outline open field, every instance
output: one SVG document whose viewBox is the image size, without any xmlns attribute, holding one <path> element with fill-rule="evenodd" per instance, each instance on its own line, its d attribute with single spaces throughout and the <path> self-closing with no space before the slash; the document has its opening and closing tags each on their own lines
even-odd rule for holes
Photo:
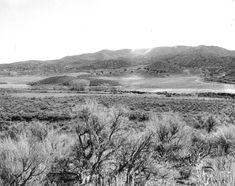
<svg viewBox="0 0 235 186">
<path fill-rule="evenodd" d="M 92 77 L 92 79 L 88 76 L 86 77 L 91 84 L 99 80 L 104 80 L 103 84 L 107 82 L 104 81 L 112 81 L 116 84 L 118 84 L 114 82 L 118 82 L 122 88 L 122 90 L 133 90 L 149 92 L 161 92 L 168 91 L 166 92 L 184 93 L 207 92 L 230 93 L 235 93 L 235 84 L 229 84 L 213 82 L 205 82 L 198 76 L 186 76 L 178 75 L 161 78 L 156 77 L 152 78 L 148 77 L 144 77 L 140 75 L 132 75 L 119 77 L 113 76 L 104 76 Z M 28 89 L 31 87 L 27 84 L 31 83 L 36 82 L 45 78 L 40 76 L 23 76 L 21 77 L 0 77 L 0 82 L 4 82 L 4 84 L 0 84 L 0 88 L 19 88 Z M 86 74 L 79 73 L 77 74 L 66 74 L 73 79 L 78 75 L 88 75 Z M 90 85 L 93 86 L 95 85 Z"/>
<path fill-rule="evenodd" d="M 10 84 L 29 84 L 27 83 L 37 81 L 44 78 L 46 77 L 38 76 L 10 76 L 8 77 L 4 76 L 0 76 L 0 81 L 9 83 Z"/>
<path fill-rule="evenodd" d="M 27 76 L 11 77 L 6 77 L 0 76 L 0 82 L 4 82 L 4 84 L 0 84 L 0 88 L 11 88 L 22 89 L 26 89 L 30 87 L 28 84 L 28 83 L 32 82 L 37 81 L 44 78 L 45 77 L 35 76 Z"/>
<path fill-rule="evenodd" d="M 160 92 L 165 91 L 181 93 L 206 92 L 218 92 L 235 93 L 235 85 L 226 84 L 213 82 L 203 82 L 201 78 L 198 76 L 173 76 L 161 78 L 147 78 L 142 76 L 134 75 L 133 76 L 119 77 L 101 77 L 101 78 L 119 81 L 124 87 L 124 89 L 133 90 L 137 90 L 149 92 Z"/>
</svg>

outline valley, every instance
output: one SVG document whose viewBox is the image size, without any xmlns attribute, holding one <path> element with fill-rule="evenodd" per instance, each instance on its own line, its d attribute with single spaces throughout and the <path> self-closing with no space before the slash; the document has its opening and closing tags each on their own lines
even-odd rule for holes
<svg viewBox="0 0 235 186">
<path fill-rule="evenodd" d="M 67 185 L 78 186 L 118 186 L 122 185 L 151 186 L 194 185 L 203 186 L 207 183 L 212 186 L 222 185 L 227 186 L 234 185 L 235 119 L 235 85 L 234 76 L 235 52 L 212 46 L 203 46 L 193 47 L 180 46 L 176 47 L 161 47 L 148 50 L 131 50 L 127 49 L 115 51 L 105 50 L 96 53 L 65 57 L 57 60 L 43 61 L 29 61 L 0 65 L 0 185 L 8 186 L 10 182 L 16 185 L 25 185 L 62 186 Z"/>
<path fill-rule="evenodd" d="M 207 82 L 202 79 L 204 78 L 194 75 L 174 75 L 166 77 L 146 77 L 135 74 L 137 75 L 113 76 L 95 76 L 96 79 L 105 81 L 106 80 L 110 81 L 117 82 L 114 87 L 118 87 L 118 91 L 136 91 L 154 93 L 162 92 L 177 93 L 204 93 L 208 92 L 221 93 L 228 93 L 235 94 L 235 85 L 233 84 L 222 83 L 214 82 Z M 0 88 L 19 89 L 17 90 L 33 91 L 34 87 L 29 84 L 50 77 L 36 76 L 21 76 L 19 77 L 0 77 L 0 81 L 5 83 L 0 84 Z M 73 77 L 76 79 L 83 79 L 85 78 L 72 74 L 63 75 L 64 76 L 69 77 Z M 50 89 L 54 86 L 53 83 L 49 86 L 43 88 L 46 89 Z M 66 90 L 61 87 L 57 85 L 57 90 Z M 86 78 L 89 78 L 90 76 L 86 74 Z M 61 77 L 60 75 L 55 77 Z"/>
</svg>

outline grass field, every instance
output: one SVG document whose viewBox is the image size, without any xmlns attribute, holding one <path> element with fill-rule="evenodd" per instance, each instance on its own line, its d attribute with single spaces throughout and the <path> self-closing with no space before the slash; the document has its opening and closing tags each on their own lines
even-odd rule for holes
<svg viewBox="0 0 235 186">
<path fill-rule="evenodd" d="M 206 92 L 218 92 L 231 93 L 235 93 L 235 85 L 229 84 L 220 83 L 212 82 L 205 82 L 198 76 L 176 76 L 178 75 L 167 77 L 162 78 L 156 77 L 152 78 L 148 77 L 144 77 L 139 75 L 130 75 L 128 76 L 116 77 L 110 76 L 103 76 L 92 78 L 97 81 L 100 79 L 100 81 L 109 82 L 113 81 L 118 83 L 122 86 L 122 90 L 134 90 L 150 92 L 163 92 L 165 91 L 170 92 L 183 93 Z M 34 76 L 23 76 L 21 77 L 0 77 L 0 82 L 4 82 L 4 84 L 0 84 L 0 88 L 31 88 L 27 84 L 41 80 L 46 77 Z M 72 74 L 73 78 L 76 75 L 82 75 L 81 74 Z"/>
<path fill-rule="evenodd" d="M 40 80 L 41 79 L 43 79 L 43 77 L 37 76 L 28 76 L 12 77 L 4 77 L 0 76 L 0 82 L 4 82 L 4 84 L 0 84 L 0 88 L 11 88 L 22 89 L 26 89 L 30 87 L 31 86 L 27 85 L 28 83 Z"/>
<path fill-rule="evenodd" d="M 16 76 L 8 77 L 0 76 L 0 81 L 14 84 L 26 84 L 30 82 L 37 81 L 44 78 L 46 77 L 38 76 Z"/>
</svg>

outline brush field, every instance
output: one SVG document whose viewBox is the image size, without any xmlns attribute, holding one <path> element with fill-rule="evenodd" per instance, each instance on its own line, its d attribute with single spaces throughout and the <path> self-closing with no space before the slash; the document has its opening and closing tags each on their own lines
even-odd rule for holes
<svg viewBox="0 0 235 186">
<path fill-rule="evenodd" d="M 54 185 L 67 186 L 95 185 L 104 186 L 108 185 L 115 186 L 144 185 L 148 186 L 161 185 L 165 186 L 176 185 L 227 186 L 235 184 L 235 122 L 235 100 L 231 97 L 223 98 L 175 96 L 169 97 L 159 94 L 140 94 L 128 93 L 116 94 L 104 93 L 100 94 L 74 93 L 43 93 L 34 92 L 26 93 L 17 92 L 12 94 L 5 92 L 0 96 L 0 185 L 17 185 L 26 186 L 37 185 L 50 186 Z"/>
</svg>

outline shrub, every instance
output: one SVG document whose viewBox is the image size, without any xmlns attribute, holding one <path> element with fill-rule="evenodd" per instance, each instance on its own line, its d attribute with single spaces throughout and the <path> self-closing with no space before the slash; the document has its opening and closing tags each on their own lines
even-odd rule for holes
<svg viewBox="0 0 235 186">
<path fill-rule="evenodd" d="M 119 82 L 113 80 L 101 79 L 97 79 L 91 78 L 89 79 L 90 81 L 90 86 L 119 86 L 120 85 Z"/>
<path fill-rule="evenodd" d="M 26 129 L 26 131 L 17 134 L 15 139 L 9 138 L 11 137 L 6 137 L 0 141 L 0 181 L 1 185 L 19 185 L 21 186 L 26 185 L 37 184 L 41 185 L 44 181 L 50 171 L 54 159 L 62 158 L 67 156 L 69 152 L 74 140 L 68 135 L 64 134 L 60 134 L 54 130 L 47 131 L 47 135 L 42 135 L 36 132 L 29 133 L 30 129 Z"/>
<path fill-rule="evenodd" d="M 208 133 L 210 133 L 217 130 L 217 127 L 219 123 L 217 119 L 213 116 L 212 115 L 208 116 L 197 115 L 195 119 L 195 121 L 194 128 L 202 130 L 204 130 Z"/>
<path fill-rule="evenodd" d="M 188 165 L 193 166 L 194 166 L 201 161 L 206 158 L 211 156 L 213 151 L 212 152 L 213 144 L 210 137 L 206 134 L 198 132 L 199 131 L 194 131 L 194 132 L 190 134 L 190 141 L 188 141 L 188 143 L 186 147 L 186 154 L 182 157 L 184 162 Z"/>
<path fill-rule="evenodd" d="M 234 153 L 235 147 L 235 126 L 231 125 L 229 126 L 223 126 L 218 129 L 218 131 L 213 134 L 214 136 L 214 146 L 217 147 L 217 151 L 218 155 L 222 156 L 227 155 L 233 153 Z"/>
<path fill-rule="evenodd" d="M 2 138 L 7 137 L 17 140 L 18 137 L 23 133 L 28 137 L 29 137 L 34 140 L 38 141 L 39 140 L 41 141 L 46 138 L 47 134 L 50 129 L 45 123 L 37 122 L 34 121 L 29 123 L 27 122 L 21 122 L 14 124 L 11 125 L 6 128 L 4 132 L 4 135 L 2 135 Z"/>
<path fill-rule="evenodd" d="M 47 166 L 50 160 L 50 157 L 44 147 L 41 143 L 31 144 L 29 140 L 25 135 L 21 135 L 17 142 L 9 138 L 5 139 L 0 142 L 0 177 L 3 185 L 9 184 L 10 185 L 27 185 L 25 184 L 36 182 L 36 180 L 43 176 L 47 170 Z M 42 181 L 42 178 L 39 180 Z"/>
<path fill-rule="evenodd" d="M 70 88 L 70 90 L 81 91 L 85 91 L 87 87 L 88 87 L 90 82 L 88 80 L 82 79 L 75 79 L 67 83 Z"/>
<path fill-rule="evenodd" d="M 85 105 L 75 108 L 74 112 L 77 111 L 79 120 L 78 124 L 76 128 L 77 141 L 73 148 L 73 149 L 68 160 L 68 166 L 65 166 L 67 172 L 79 175 L 71 180 L 81 184 L 85 180 L 91 182 L 98 179 L 102 179 L 111 173 L 113 168 L 111 165 L 114 157 L 114 153 L 120 149 L 124 142 L 124 129 L 122 126 L 124 123 L 123 113 L 122 109 L 112 108 L 107 108 L 102 106 L 98 104 L 94 101 L 87 101 Z M 59 168 L 60 162 L 57 168 L 57 174 Z"/>
<path fill-rule="evenodd" d="M 234 185 L 235 183 L 235 161 L 233 156 L 229 156 L 225 157 L 218 157 L 206 159 L 199 164 L 195 167 L 195 171 L 193 172 L 193 176 L 196 185 L 204 186 L 208 185 L 217 186 L 225 185 L 227 186 Z"/>
<path fill-rule="evenodd" d="M 190 132 L 189 127 L 186 126 L 184 122 L 179 119 L 179 118 L 180 117 L 175 114 L 170 113 L 158 116 L 153 117 L 151 121 L 147 124 L 147 128 L 155 133 L 154 138 L 153 137 L 154 143 L 153 149 L 154 151 L 154 159 L 158 161 L 159 162 L 164 161 L 168 161 L 172 163 L 177 162 L 179 158 L 179 154 L 184 150 L 185 145 L 189 139 L 188 140 L 188 135 Z"/>
<path fill-rule="evenodd" d="M 150 119 L 150 115 L 149 113 L 144 111 L 136 110 L 137 111 L 133 111 L 129 113 L 129 120 L 134 121 L 142 122 L 144 121 L 148 121 Z"/>
</svg>

